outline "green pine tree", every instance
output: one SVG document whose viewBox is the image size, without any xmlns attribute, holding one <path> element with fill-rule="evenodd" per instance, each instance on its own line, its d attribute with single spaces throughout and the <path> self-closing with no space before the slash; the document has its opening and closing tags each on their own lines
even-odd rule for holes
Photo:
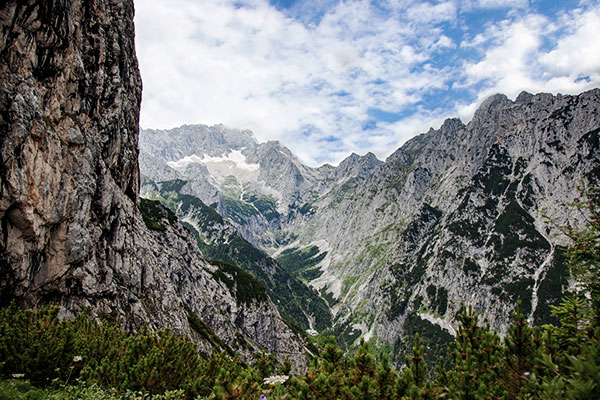
<svg viewBox="0 0 600 400">
<path fill-rule="evenodd" d="M 421 343 L 420 335 L 417 333 L 414 338 L 414 345 L 412 348 L 412 355 L 405 358 L 405 368 L 398 378 L 396 386 L 396 398 L 423 399 L 429 398 L 430 386 L 427 381 L 427 366 L 424 360 L 423 353 L 424 346 Z"/>
<path fill-rule="evenodd" d="M 517 398 L 521 393 L 523 388 L 529 384 L 531 375 L 534 369 L 534 363 L 539 351 L 539 340 L 535 338 L 539 336 L 528 324 L 522 312 L 521 302 L 519 300 L 516 312 L 512 314 L 512 322 L 507 331 L 504 341 L 504 363 L 500 372 L 502 379 L 503 385 L 511 398 Z"/>
<path fill-rule="evenodd" d="M 470 400 L 503 397 L 502 388 L 497 385 L 499 378 L 499 365 L 502 359 L 500 340 L 497 335 L 489 331 L 489 327 L 483 328 L 477 325 L 477 316 L 470 307 L 462 312 L 459 316 L 460 323 L 455 342 L 455 347 L 449 352 L 454 369 L 447 374 L 448 387 L 445 389 L 449 394 L 451 398 Z"/>
<path fill-rule="evenodd" d="M 394 389 L 396 381 L 396 374 L 395 370 L 391 366 L 389 360 L 389 356 L 385 353 L 383 353 L 381 363 L 378 364 L 376 368 L 376 380 L 378 388 L 378 393 L 377 398 L 383 400 L 388 400 L 393 398 L 394 393 Z"/>
</svg>

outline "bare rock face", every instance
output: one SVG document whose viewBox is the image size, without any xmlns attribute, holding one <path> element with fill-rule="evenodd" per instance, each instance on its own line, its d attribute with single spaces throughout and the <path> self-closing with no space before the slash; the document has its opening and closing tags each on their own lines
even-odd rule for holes
<svg viewBox="0 0 600 400">
<path fill-rule="evenodd" d="M 3 303 L 14 297 L 25 298 L 29 305 L 59 299 L 65 293 L 85 295 L 89 286 L 110 286 L 116 268 L 129 256 L 124 246 L 125 224 L 132 219 L 138 195 L 137 134 L 141 93 L 141 82 L 134 51 L 133 8 L 132 2 L 86 1 L 10 1 L 2 6 L 0 44 L 2 54 L 0 104 L 1 160 L 2 166 L 0 212 L 2 226 L 0 262 L 4 278 L 1 283 Z M 93 267 L 101 268 L 99 284 L 82 287 L 80 277 Z"/>
<path fill-rule="evenodd" d="M 236 350 L 236 337 L 241 336 L 255 348 L 292 353 L 298 363 L 304 362 L 303 347 L 282 321 L 272 303 L 252 303 L 243 310 L 236 305 L 235 286 L 229 287 L 216 280 L 188 233 L 179 226 L 170 226 L 163 232 L 150 232 L 139 213 L 138 125 L 141 94 L 141 81 L 134 49 L 133 1 L 89 0 L 8 0 L 0 6 L 0 222 L 0 307 L 14 300 L 25 306 L 36 306 L 50 302 L 60 303 L 67 315 L 89 307 L 95 315 L 113 314 L 132 330 L 147 324 L 154 328 L 168 327 L 193 337 L 184 303 L 201 318 L 206 310 L 216 313 L 206 322 L 226 344 Z M 251 323 L 240 322 L 238 311 L 259 314 L 245 316 Z M 197 337 L 208 352 L 210 342 Z"/>
</svg>

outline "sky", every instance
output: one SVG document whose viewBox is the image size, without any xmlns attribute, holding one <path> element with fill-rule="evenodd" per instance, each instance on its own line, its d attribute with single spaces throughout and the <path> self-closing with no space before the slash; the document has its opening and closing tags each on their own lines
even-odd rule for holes
<svg viewBox="0 0 600 400">
<path fill-rule="evenodd" d="M 232 128 L 251 129 L 259 141 L 279 140 L 308 165 L 336 164 L 353 152 L 361 154 L 371 151 L 383 160 L 411 137 L 441 125 L 445 118 L 458 117 L 467 124 L 480 102 L 492 94 L 503 93 L 513 100 L 521 91 L 575 94 L 600 86 L 600 0 L 445 0 L 439 1 L 365 0 L 135 0 L 136 47 L 143 83 L 143 90 L 140 123 L 143 128 L 167 129 L 186 124 L 224 125 Z"/>
</svg>

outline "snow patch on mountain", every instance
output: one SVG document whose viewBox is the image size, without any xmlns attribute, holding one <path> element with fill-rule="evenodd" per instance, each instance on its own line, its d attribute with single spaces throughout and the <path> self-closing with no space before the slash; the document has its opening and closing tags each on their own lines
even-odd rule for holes
<svg viewBox="0 0 600 400">
<path fill-rule="evenodd" d="M 215 157 L 204 154 L 200 155 L 196 154 L 184 157 L 176 161 L 168 161 L 167 165 L 177 170 L 184 170 L 191 164 L 195 163 L 204 164 L 208 168 L 210 172 L 219 175 L 229 172 L 228 175 L 233 175 L 237 176 L 236 172 L 257 172 L 260 168 L 259 164 L 254 164 L 248 163 L 246 158 L 243 154 L 241 150 L 232 150 L 226 156 Z M 240 174 L 242 177 L 244 174 Z"/>
<path fill-rule="evenodd" d="M 194 154 L 195 155 L 188 156 L 176 161 L 169 161 L 168 160 L 167 165 L 177 170 L 183 170 L 191 164 L 194 163 L 201 163 L 203 162 L 203 158 L 199 156 Z"/>
</svg>

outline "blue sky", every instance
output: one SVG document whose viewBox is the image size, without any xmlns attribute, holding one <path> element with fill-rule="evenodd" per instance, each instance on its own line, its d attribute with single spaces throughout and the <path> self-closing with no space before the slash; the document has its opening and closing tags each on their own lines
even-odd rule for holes
<svg viewBox="0 0 600 400">
<path fill-rule="evenodd" d="M 396 0 L 136 0 L 136 45 L 144 86 L 141 119 L 141 127 L 166 129 L 188 123 L 223 124 L 232 128 L 253 129 L 258 140 L 280 140 L 308 164 L 315 166 L 327 162 L 335 164 L 353 152 L 361 154 L 372 151 L 382 160 L 411 137 L 441 124 L 445 118 L 459 116 L 466 124 L 480 103 L 491 94 L 503 93 L 514 99 L 521 91 L 573 94 L 600 86 L 600 5 L 599 1 L 471 0 L 414 1 Z"/>
</svg>

